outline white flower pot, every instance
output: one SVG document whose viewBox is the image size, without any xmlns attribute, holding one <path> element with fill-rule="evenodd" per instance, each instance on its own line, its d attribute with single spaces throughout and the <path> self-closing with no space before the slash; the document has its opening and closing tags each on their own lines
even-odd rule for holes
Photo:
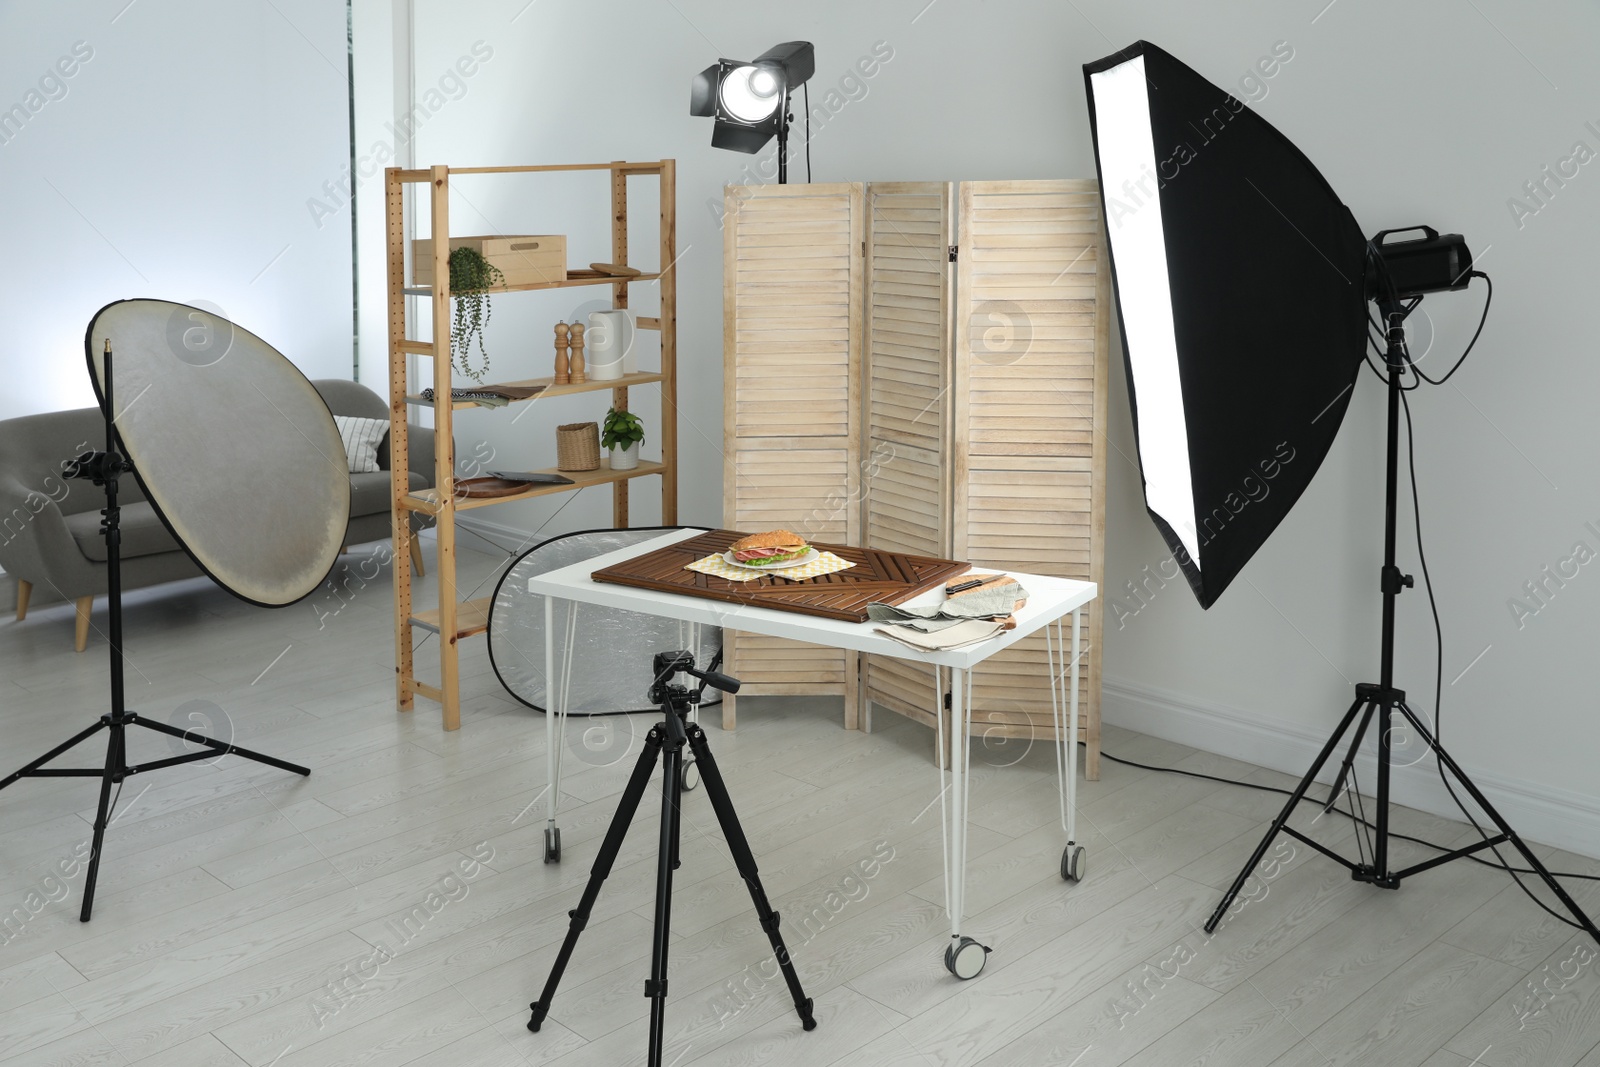
<svg viewBox="0 0 1600 1067">
<path fill-rule="evenodd" d="M 639 442 L 633 442 L 625 448 L 619 449 L 614 447 L 609 450 L 610 460 L 610 469 L 619 471 L 636 469 L 638 465 L 639 453 Z"/>
</svg>

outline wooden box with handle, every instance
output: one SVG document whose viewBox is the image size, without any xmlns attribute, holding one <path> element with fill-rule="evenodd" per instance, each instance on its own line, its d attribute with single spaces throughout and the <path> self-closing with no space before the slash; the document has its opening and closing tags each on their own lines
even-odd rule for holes
<svg viewBox="0 0 1600 1067">
<path fill-rule="evenodd" d="M 541 284 L 562 281 L 566 279 L 566 235 L 521 235 L 517 236 L 480 236 L 452 237 L 449 243 L 452 250 L 463 247 L 474 248 L 503 275 L 505 286 Z M 433 252 L 431 239 L 418 239 L 413 242 L 413 277 L 416 285 L 425 286 L 433 284 Z"/>
</svg>

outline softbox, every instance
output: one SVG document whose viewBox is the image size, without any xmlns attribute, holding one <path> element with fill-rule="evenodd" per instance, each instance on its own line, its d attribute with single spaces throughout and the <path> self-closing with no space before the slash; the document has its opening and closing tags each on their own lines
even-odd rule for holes
<svg viewBox="0 0 1600 1067">
<path fill-rule="evenodd" d="M 1350 397 L 1366 344 L 1365 239 L 1350 211 L 1303 153 L 1249 107 L 1158 47 L 1142 41 L 1085 68 L 1091 123 L 1147 508 L 1203 607 L 1212 605 L 1298 500 L 1332 445 Z"/>
</svg>

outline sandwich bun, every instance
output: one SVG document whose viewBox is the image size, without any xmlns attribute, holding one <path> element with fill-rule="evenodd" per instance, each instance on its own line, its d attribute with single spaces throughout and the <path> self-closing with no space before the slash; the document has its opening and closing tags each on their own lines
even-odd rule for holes
<svg viewBox="0 0 1600 1067">
<path fill-rule="evenodd" d="M 793 551 L 806 547 L 807 543 L 804 538 L 790 531 L 780 529 L 746 536 L 732 543 L 730 549 L 735 552 L 756 549 L 774 549 Z"/>
</svg>

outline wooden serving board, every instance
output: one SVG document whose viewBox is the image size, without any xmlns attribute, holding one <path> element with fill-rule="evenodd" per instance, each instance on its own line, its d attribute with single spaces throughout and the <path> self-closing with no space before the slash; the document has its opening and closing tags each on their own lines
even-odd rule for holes
<svg viewBox="0 0 1600 1067">
<path fill-rule="evenodd" d="M 717 529 L 592 574 L 592 580 L 853 622 L 867 622 L 866 605 L 875 602 L 899 604 L 970 569 L 967 563 L 908 554 L 829 544 L 813 544 L 818 551 L 830 552 L 856 565 L 852 568 L 800 581 L 764 576 L 753 581 L 737 582 L 685 569 L 687 565 L 710 554 L 725 552 L 743 533 Z"/>
</svg>

